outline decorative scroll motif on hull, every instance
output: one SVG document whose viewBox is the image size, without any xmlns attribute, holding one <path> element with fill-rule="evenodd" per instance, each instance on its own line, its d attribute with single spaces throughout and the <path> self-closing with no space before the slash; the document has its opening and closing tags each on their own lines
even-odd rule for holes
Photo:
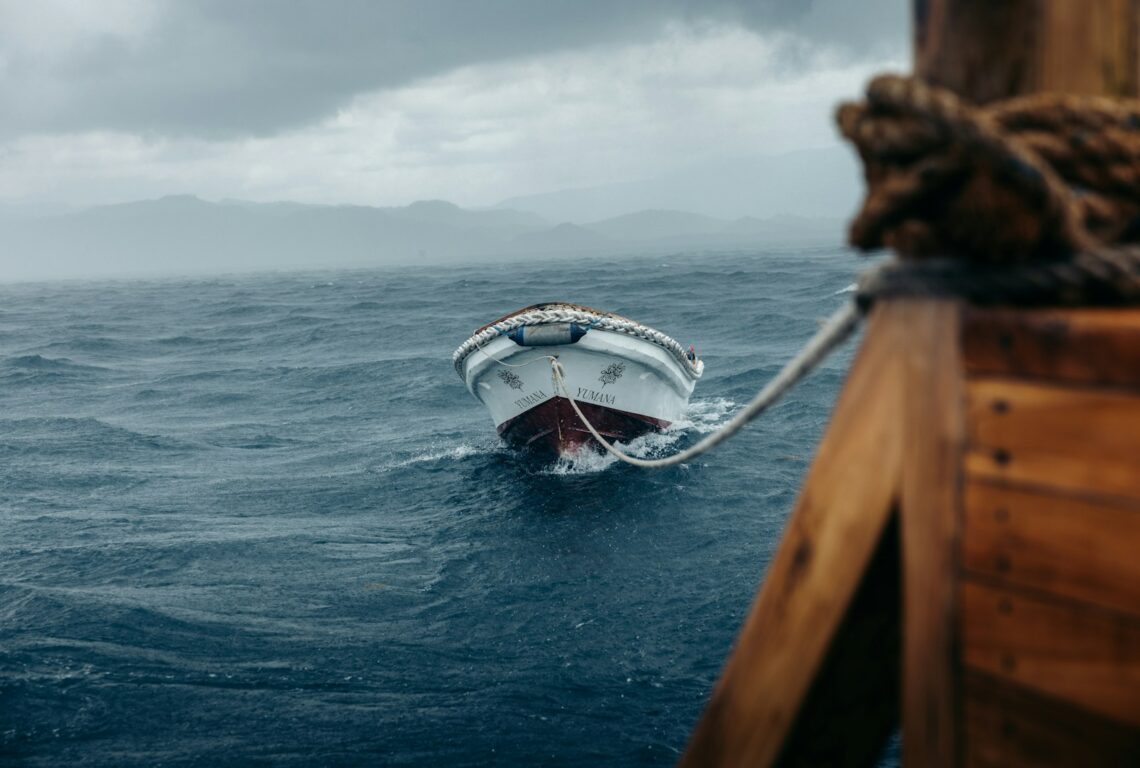
<svg viewBox="0 0 1140 768">
<path fill-rule="evenodd" d="M 623 376 L 625 364 L 621 362 L 614 362 L 602 370 L 598 379 L 604 388 L 608 384 L 612 384 Z"/>
<path fill-rule="evenodd" d="M 511 371 L 504 369 L 498 372 L 498 377 L 508 386 L 513 389 L 521 390 L 523 387 L 523 383 L 520 377 Z"/>
</svg>

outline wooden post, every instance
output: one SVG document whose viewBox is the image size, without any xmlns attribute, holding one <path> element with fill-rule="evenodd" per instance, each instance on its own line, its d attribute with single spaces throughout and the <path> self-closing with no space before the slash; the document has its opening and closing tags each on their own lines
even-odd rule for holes
<svg viewBox="0 0 1140 768">
<path fill-rule="evenodd" d="M 915 0 L 915 74 L 933 83 L 946 87 L 978 104 L 1028 93 L 1047 91 L 1136 98 L 1140 91 L 1140 0 Z"/>
<path fill-rule="evenodd" d="M 907 449 L 904 467 L 901 532 L 904 585 L 904 631 L 902 707 L 904 758 L 907 765 L 952 766 L 962 763 L 962 666 L 959 637 L 962 518 L 963 375 L 959 343 L 959 311 L 945 302 L 906 302 L 913 305 L 911 323 L 919 343 L 910 347 L 906 416 Z M 915 0 L 915 74 L 977 103 L 1044 91 L 1110 96 L 1136 96 L 1140 87 L 1140 0 L 1004 0 Z M 915 393 L 914 385 L 928 387 Z"/>
</svg>

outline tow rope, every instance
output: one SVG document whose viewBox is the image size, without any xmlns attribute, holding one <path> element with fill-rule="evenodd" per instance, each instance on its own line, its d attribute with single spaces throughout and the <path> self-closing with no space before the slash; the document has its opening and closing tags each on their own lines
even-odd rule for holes
<svg viewBox="0 0 1140 768">
<path fill-rule="evenodd" d="M 569 402 L 574 411 L 590 433 L 607 452 L 625 463 L 642 468 L 659 468 L 681 464 L 697 457 L 734 435 L 768 408 L 813 370 L 835 349 L 850 337 L 858 327 L 861 313 L 855 302 L 849 302 L 835 312 L 797 355 L 740 411 L 729 421 L 694 445 L 673 455 L 657 459 L 644 459 L 633 456 L 618 448 L 604 438 L 585 416 L 568 390 L 562 365 L 556 358 L 550 358 L 553 385 Z"/>
</svg>

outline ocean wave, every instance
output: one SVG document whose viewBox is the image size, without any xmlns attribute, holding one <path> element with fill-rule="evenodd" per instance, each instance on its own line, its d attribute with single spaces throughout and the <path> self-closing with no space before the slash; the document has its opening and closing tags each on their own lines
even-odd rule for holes
<svg viewBox="0 0 1140 768">
<path fill-rule="evenodd" d="M 209 392 L 191 397 L 187 402 L 191 405 L 197 407 L 211 407 L 226 406 L 256 400 L 256 395 L 249 392 Z"/>
<path fill-rule="evenodd" d="M 164 347 L 190 347 L 219 346 L 228 343 L 241 343 L 248 340 L 240 337 L 224 337 L 210 338 L 181 334 L 173 336 L 166 336 L 153 339 L 152 343 Z"/>
<path fill-rule="evenodd" d="M 372 471 L 376 473 L 384 473 L 416 465 L 444 462 L 459 462 L 475 456 L 487 456 L 497 454 L 507 449 L 497 441 L 493 443 L 474 444 L 466 442 L 443 448 L 439 448 L 420 453 L 375 467 Z"/>
<path fill-rule="evenodd" d="M 261 433 L 245 439 L 241 439 L 234 442 L 215 442 L 214 444 L 222 447 L 246 450 L 260 450 L 291 447 L 306 445 L 305 441 L 292 438 L 282 437 L 268 433 Z"/>
<path fill-rule="evenodd" d="M 236 318 L 249 317 L 261 315 L 279 310 L 272 306 L 256 304 L 228 304 L 224 303 L 215 307 L 207 316 L 211 318 Z"/>
<path fill-rule="evenodd" d="M 105 336 L 80 336 L 54 342 L 41 347 L 46 350 L 60 350 L 102 353 L 114 353 L 133 350 L 132 344 L 122 339 Z M 66 360 L 68 358 L 58 358 Z"/>
<path fill-rule="evenodd" d="M 0 365 L 12 369 L 50 373 L 107 372 L 108 368 L 79 363 L 65 357 L 55 358 L 46 357 L 39 354 L 13 356 L 0 361 Z"/>
<path fill-rule="evenodd" d="M 95 451 L 101 455 L 112 449 L 171 450 L 186 448 L 182 443 L 166 436 L 143 433 L 112 425 L 95 418 L 57 417 L 29 417 L 14 419 L 0 419 L 0 433 L 6 441 L 24 443 L 40 452 L 52 455 L 62 455 Z"/>
</svg>

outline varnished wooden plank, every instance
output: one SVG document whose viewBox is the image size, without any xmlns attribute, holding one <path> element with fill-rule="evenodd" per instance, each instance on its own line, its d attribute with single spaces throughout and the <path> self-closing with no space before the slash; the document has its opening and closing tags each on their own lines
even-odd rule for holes
<svg viewBox="0 0 1140 768">
<path fill-rule="evenodd" d="M 1093 461 L 1077 456 L 1064 456 L 1023 450 L 1014 456 L 1000 449 L 972 449 L 967 452 L 965 465 L 968 473 L 983 478 L 1051 487 L 1064 491 L 1096 493 L 1128 499 L 1137 499 L 1139 481 L 1133 464 L 1122 458 L 1111 461 Z"/>
<path fill-rule="evenodd" d="M 962 584 L 962 634 L 963 660 L 969 667 L 1125 724 L 1140 728 L 1140 620 L 1081 603 L 1042 597 L 1038 594 L 996 586 L 967 577 Z"/>
<path fill-rule="evenodd" d="M 759 593 L 681 761 L 681 766 L 772 766 L 786 741 L 795 717 L 819 671 L 884 530 L 898 494 L 902 447 L 901 442 L 896 347 L 902 328 L 890 304 L 874 310 L 860 349 Z"/>
<path fill-rule="evenodd" d="M 853 600 L 829 649 L 824 663 L 800 709 L 777 762 L 781 766 L 870 766 L 875 764 L 899 719 L 901 676 L 901 602 L 900 549 L 898 515 L 893 514 Z"/>
<path fill-rule="evenodd" d="M 1071 598 L 1121 612 L 1140 616 L 1140 503 L 1131 505 L 1011 487 L 976 480 L 966 483 L 963 561 L 965 569 L 995 580 Z"/>
<path fill-rule="evenodd" d="M 965 675 L 964 712 L 965 725 L 964 764 L 976 768 L 1062 767 L 1115 768 L 1140 765 L 1140 730 L 1128 727 L 987 675 L 972 672 Z"/>
<path fill-rule="evenodd" d="M 1104 495 L 1140 499 L 1140 396 L 1109 390 L 1061 387 L 1010 379 L 981 378 L 967 382 L 967 409 L 969 452 L 967 459 L 968 471 L 989 477 Z"/>
<path fill-rule="evenodd" d="M 952 766 L 957 765 L 958 731 L 957 649 L 956 640 L 957 583 L 960 525 L 960 472 L 964 436 L 963 377 L 959 347 L 959 304 L 949 301 L 898 301 L 898 318 L 908 330 L 899 351 L 904 361 L 904 453 L 901 516 L 904 586 L 903 758 L 909 765 Z"/>
<path fill-rule="evenodd" d="M 1045 379 L 1057 383 L 1067 382 L 1140 388 L 1140 309 L 1013 310 L 971 308 L 964 312 L 962 348 L 968 374 L 995 374 L 1013 377 Z"/>
</svg>

